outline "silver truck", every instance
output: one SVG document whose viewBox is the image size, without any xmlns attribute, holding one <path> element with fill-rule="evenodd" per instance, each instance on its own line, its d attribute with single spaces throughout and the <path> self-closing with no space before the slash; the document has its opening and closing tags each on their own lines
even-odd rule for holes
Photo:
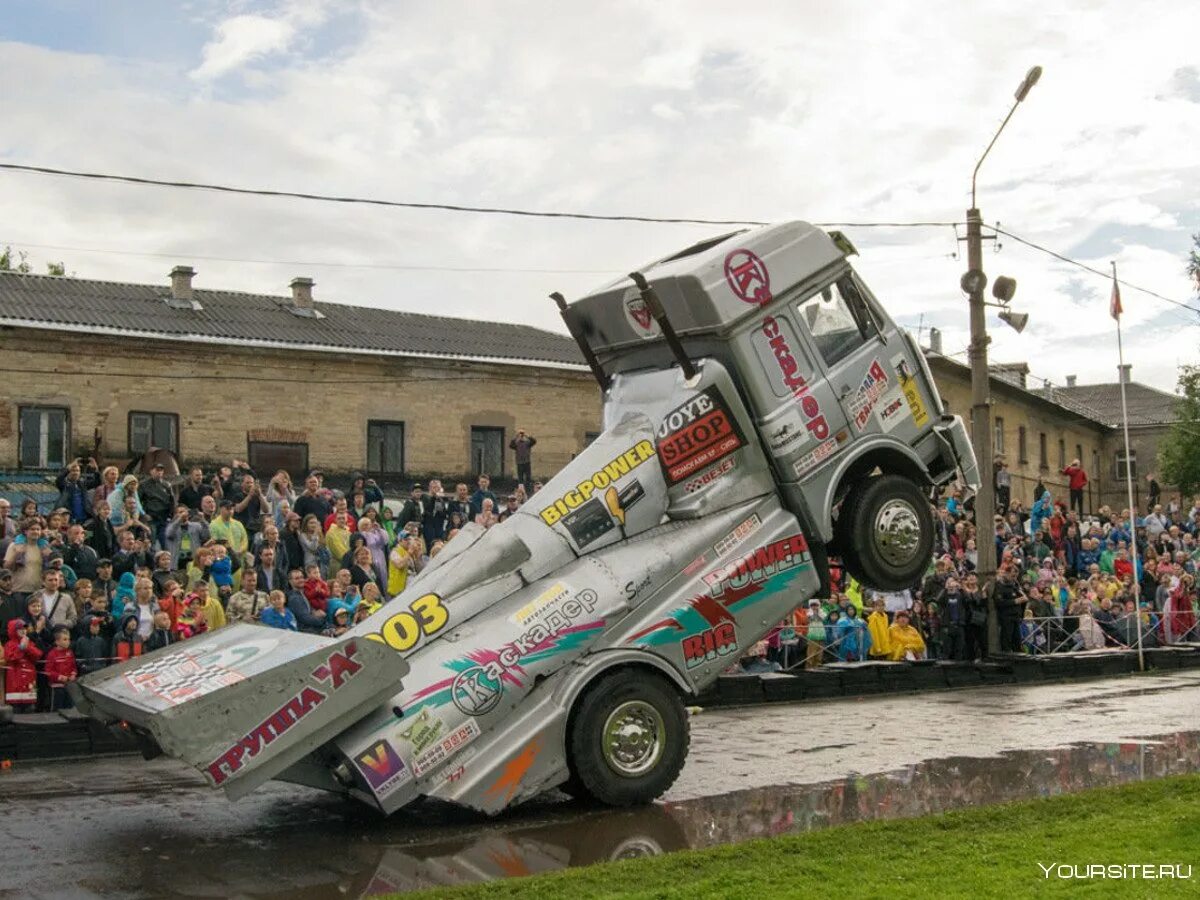
<svg viewBox="0 0 1200 900">
<path fill-rule="evenodd" d="M 886 590 L 910 585 L 924 572 L 932 553 L 931 489 L 956 478 L 973 487 L 979 475 L 961 420 L 946 414 L 918 345 L 892 321 L 847 261 L 854 249 L 843 235 L 795 222 L 719 236 L 658 261 L 569 305 L 555 294 L 567 325 L 604 392 L 604 432 L 507 521 L 488 530 L 470 524 L 394 599 L 340 639 L 243 625 L 232 626 L 92 674 L 72 689 L 79 706 L 91 716 L 133 730 L 149 755 L 164 753 L 187 761 L 235 800 L 271 778 L 349 795 L 389 813 L 424 795 L 492 813 L 553 787 L 613 805 L 643 804 L 663 794 L 682 769 L 690 742 L 685 700 L 714 681 L 799 604 L 828 591 L 828 554 L 835 553 L 860 582 Z"/>
</svg>

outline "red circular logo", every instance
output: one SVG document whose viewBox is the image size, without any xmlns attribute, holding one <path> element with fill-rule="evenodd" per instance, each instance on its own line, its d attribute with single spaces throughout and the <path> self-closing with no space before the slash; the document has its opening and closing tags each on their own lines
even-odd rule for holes
<svg viewBox="0 0 1200 900">
<path fill-rule="evenodd" d="M 765 305 L 773 299 L 770 290 L 770 279 L 768 270 L 764 262 L 753 251 L 738 249 L 727 254 L 724 264 L 724 272 L 726 280 L 734 294 L 742 301 L 757 305 Z"/>
</svg>

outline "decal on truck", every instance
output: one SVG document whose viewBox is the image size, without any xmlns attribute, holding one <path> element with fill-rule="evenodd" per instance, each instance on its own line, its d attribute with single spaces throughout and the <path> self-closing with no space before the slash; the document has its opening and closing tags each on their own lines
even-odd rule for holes
<svg viewBox="0 0 1200 900">
<path fill-rule="evenodd" d="M 766 338 L 780 372 L 784 386 L 790 391 L 793 398 L 798 404 L 803 415 L 805 428 L 816 440 L 825 440 L 829 435 L 829 425 L 821 410 L 818 400 L 812 395 L 806 378 L 801 374 L 799 365 L 786 335 L 775 317 L 767 316 L 763 321 L 761 332 Z"/>
<path fill-rule="evenodd" d="M 634 332 L 644 339 L 649 339 L 659 336 L 661 332 L 657 323 L 653 318 L 651 312 L 639 290 L 635 288 L 628 288 L 622 302 L 622 307 L 627 320 Z"/>
<path fill-rule="evenodd" d="M 310 713 L 327 698 L 328 694 L 311 686 L 306 685 L 208 765 L 205 769 L 215 785 L 220 785 L 230 776 L 241 770 L 247 758 L 253 759 Z M 362 669 L 362 664 L 354 661 L 358 646 L 350 641 L 342 650 L 333 652 L 327 661 L 314 669 L 310 675 L 319 681 L 328 683 L 331 691 L 335 691 Z"/>
<path fill-rule="evenodd" d="M 708 590 L 692 598 L 683 606 L 673 611 L 670 616 L 632 635 L 627 642 L 655 646 L 674 642 L 685 636 L 697 634 L 725 623 L 736 624 L 735 614 L 785 589 L 795 573 L 811 566 L 811 557 L 805 537 L 800 533 L 758 548 L 714 569 L 701 577 Z"/>
<path fill-rule="evenodd" d="M 604 629 L 605 619 L 579 623 L 598 603 L 598 595 L 592 589 L 585 589 L 560 603 L 558 607 L 499 650 L 481 649 L 469 652 L 466 656 L 443 663 L 453 674 L 415 692 L 404 712 L 424 706 L 438 707 L 452 702 L 464 715 L 484 716 L 498 705 L 506 683 L 516 687 L 523 687 L 527 668 L 535 663 L 580 648 Z"/>
<path fill-rule="evenodd" d="M 686 668 L 693 668 L 705 662 L 712 662 L 720 658 L 737 652 L 738 646 L 735 625 L 731 622 L 723 622 L 715 627 L 685 638 L 681 642 L 681 650 Z"/>
<path fill-rule="evenodd" d="M 645 462 L 655 456 L 655 448 L 649 440 L 641 440 L 633 447 L 618 455 L 600 469 L 555 500 L 539 513 L 545 525 L 553 526 L 572 511 L 587 502 L 597 490 L 604 490 Z"/>
<path fill-rule="evenodd" d="M 445 627 L 449 619 L 449 614 L 438 594 L 429 592 L 413 601 L 408 610 L 394 614 L 385 621 L 379 632 L 366 635 L 369 639 L 384 643 L 395 651 L 402 652 L 412 649 L 423 636 L 427 637 L 437 634 Z"/>
<path fill-rule="evenodd" d="M 244 680 L 246 676 L 233 666 L 241 666 L 253 659 L 269 652 L 278 644 L 278 639 L 269 638 L 261 640 L 252 640 L 240 645 L 196 654 L 186 647 L 174 653 L 170 653 L 124 674 L 125 683 L 137 694 L 148 693 L 171 705 L 176 705 Z"/>
<path fill-rule="evenodd" d="M 411 781 L 413 776 L 388 740 L 380 740 L 355 758 L 355 763 L 366 779 L 373 792 L 378 796 L 389 794 L 404 783 Z"/>
<path fill-rule="evenodd" d="M 676 484 L 698 471 L 730 454 L 745 445 L 745 439 L 719 390 L 713 386 L 693 396 L 664 416 L 657 433 L 657 452 L 669 485 Z"/>
<path fill-rule="evenodd" d="M 878 359 L 873 359 L 850 404 L 851 416 L 855 425 L 860 431 L 864 429 L 869 421 L 876 403 L 887 388 L 889 383 L 887 372 Z"/>
<path fill-rule="evenodd" d="M 919 428 L 925 427 L 929 418 L 923 401 L 917 379 L 913 376 L 908 363 L 901 355 L 892 360 L 898 380 L 907 402 L 915 425 Z"/>
<path fill-rule="evenodd" d="M 764 306 L 772 301 L 769 272 L 764 262 L 754 252 L 744 249 L 737 249 L 727 254 L 724 263 L 724 272 L 727 283 L 734 294 L 744 302 Z"/>
<path fill-rule="evenodd" d="M 414 760 L 413 767 L 417 777 L 422 777 L 465 748 L 471 741 L 480 736 L 481 731 L 474 719 L 469 719 L 437 743 L 431 746 Z"/>
</svg>

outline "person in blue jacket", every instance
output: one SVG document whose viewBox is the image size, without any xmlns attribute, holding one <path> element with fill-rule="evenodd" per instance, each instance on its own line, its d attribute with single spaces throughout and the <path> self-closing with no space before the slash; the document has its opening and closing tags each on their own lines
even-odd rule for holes
<svg viewBox="0 0 1200 900">
<path fill-rule="evenodd" d="M 855 608 L 852 604 L 845 607 L 841 618 L 835 628 L 835 634 L 837 641 L 837 653 L 839 661 L 860 661 L 865 659 L 870 647 L 870 636 L 865 624 L 858 616 Z"/>
</svg>

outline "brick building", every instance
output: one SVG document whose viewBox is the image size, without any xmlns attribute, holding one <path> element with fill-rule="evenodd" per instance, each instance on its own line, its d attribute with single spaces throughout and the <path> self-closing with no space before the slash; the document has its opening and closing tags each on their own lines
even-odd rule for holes
<svg viewBox="0 0 1200 900">
<path fill-rule="evenodd" d="M 521 427 L 539 439 L 533 455 L 535 477 L 548 476 L 570 460 L 599 429 L 601 397 L 570 338 L 530 327 L 314 302 L 311 279 L 296 278 L 287 297 L 194 289 L 192 269 L 176 266 L 169 287 L 0 272 L 0 468 L 51 469 L 77 454 L 117 462 L 141 454 L 149 445 L 169 447 L 186 463 L 246 459 L 261 472 L 287 467 L 294 475 L 318 466 L 332 472 L 365 471 L 384 482 L 400 483 L 410 476 L 515 473 L 509 441 Z"/>
<path fill-rule="evenodd" d="M 362 470 L 393 486 L 427 475 L 514 474 L 508 443 L 518 427 L 536 435 L 535 476 L 553 475 L 600 430 L 600 395 L 570 338 L 526 326 L 456 319 L 313 301 L 312 281 L 296 278 L 289 297 L 194 289 L 192 269 L 176 266 L 168 287 L 0 272 L 0 469 L 55 469 L 65 458 L 93 453 L 107 460 L 125 461 L 152 445 L 169 447 L 187 463 L 245 458 L 259 471 L 287 468 L 296 474 L 316 465 L 334 473 Z M 1092 478 L 1086 506 L 1125 506 L 1124 458 L 1119 425 L 1119 383 L 1030 389 L 1027 365 L 995 365 L 992 381 L 995 450 L 1009 462 L 1014 496 L 1029 504 L 1037 480 L 1065 498 L 1064 465 L 1078 456 Z M 1145 492 L 1144 475 L 1154 469 L 1158 442 L 1174 420 L 1176 397 L 1129 381 L 1128 390 L 1139 505 Z M 967 365 L 930 350 L 930 368 L 951 411 L 970 418 L 970 379 Z"/>
<path fill-rule="evenodd" d="M 1118 509 L 1128 506 L 1125 476 L 1125 457 L 1120 415 L 1120 384 L 1076 385 L 1074 377 L 1068 377 L 1068 385 L 1031 388 L 1028 384 L 1029 367 L 1024 363 L 993 365 L 991 383 L 994 452 L 1009 464 L 1013 496 L 1029 507 L 1036 483 L 1040 480 L 1057 498 L 1067 499 L 1067 478 L 1060 473 L 1074 458 L 1079 458 L 1091 481 L 1085 495 L 1085 507 L 1094 510 L 1105 504 Z M 1126 384 L 1136 504 L 1144 509 L 1147 485 L 1144 476 L 1155 471 L 1159 443 L 1175 420 L 1178 397 L 1128 380 Z M 951 411 L 969 420 L 971 403 L 969 366 L 930 350 L 926 355 L 943 399 Z M 1130 380 L 1131 369 L 1127 365 L 1122 376 Z M 1163 483 L 1164 498 L 1171 490 Z"/>
</svg>

